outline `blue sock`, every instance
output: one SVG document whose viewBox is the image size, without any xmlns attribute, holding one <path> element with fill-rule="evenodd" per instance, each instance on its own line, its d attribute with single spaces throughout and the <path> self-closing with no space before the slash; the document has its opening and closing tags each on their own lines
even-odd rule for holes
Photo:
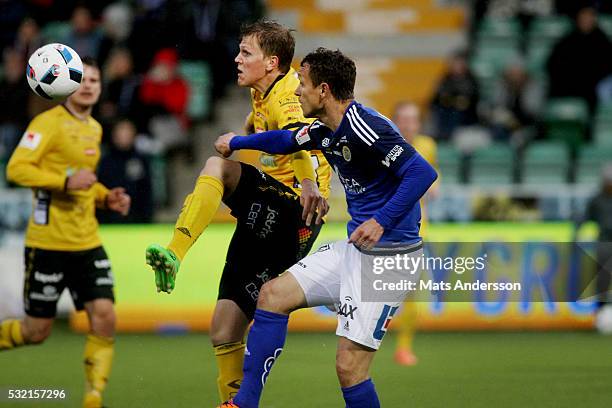
<svg viewBox="0 0 612 408">
<path fill-rule="evenodd" d="M 342 388 L 343 396 L 346 403 L 346 408 L 380 408 L 380 403 L 375 388 L 374 384 L 370 378 L 358 384 L 348 387 Z"/>
<path fill-rule="evenodd" d="M 238 393 L 232 401 L 241 408 L 258 408 L 264 384 L 275 360 L 281 354 L 285 341 L 287 332 L 288 316 L 258 309 L 254 313 L 254 322 L 248 334 L 243 368 L 244 376 Z"/>
</svg>

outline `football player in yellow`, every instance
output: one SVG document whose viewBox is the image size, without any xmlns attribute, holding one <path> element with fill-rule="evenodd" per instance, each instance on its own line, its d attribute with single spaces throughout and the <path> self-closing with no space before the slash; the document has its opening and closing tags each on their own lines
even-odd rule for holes
<svg viewBox="0 0 612 408">
<path fill-rule="evenodd" d="M 431 137 L 420 133 L 421 127 L 420 108 L 414 102 L 401 102 L 396 107 L 394 111 L 393 120 L 398 127 L 405 140 L 410 144 L 433 166 L 437 169 L 437 146 L 435 140 Z M 414 365 L 419 361 L 412 348 L 416 324 L 417 314 L 417 303 L 410 301 L 404 303 L 402 313 L 398 316 L 399 328 L 398 339 L 394 358 L 397 363 L 401 365 L 410 366 Z M 420 232 L 422 237 L 426 239 L 428 235 L 428 231 L 426 207 L 426 200 L 428 195 L 436 194 L 438 181 L 430 189 L 427 194 L 421 201 L 421 223 Z"/>
<path fill-rule="evenodd" d="M 101 408 L 102 393 L 108 381 L 113 355 L 115 322 L 113 280 L 110 263 L 99 238 L 95 208 L 106 208 L 125 215 L 129 212 L 130 198 L 122 188 L 108 189 L 97 181 L 95 171 L 100 156 L 101 126 L 91 115 L 92 108 L 97 102 L 101 93 L 100 71 L 94 60 L 84 57 L 82 85 L 65 102 L 36 116 L 29 125 L 7 166 L 7 178 L 20 185 L 33 188 L 33 210 L 26 233 L 24 303 L 26 315 L 23 320 L 6 320 L 0 323 L 0 351 L 26 345 L 40 344 L 50 335 L 56 312 L 57 301 L 64 289 L 68 288 L 77 309 L 86 311 L 90 324 L 90 332 L 87 337 L 84 355 L 86 390 L 83 406 L 87 408 Z"/>
<path fill-rule="evenodd" d="M 244 339 L 247 327 L 253 318 L 260 287 L 308 254 L 320 230 L 322 218 L 328 210 L 326 198 L 329 194 L 331 168 L 320 151 L 301 151 L 291 155 L 275 155 L 261 154 L 260 160 L 263 171 L 247 164 L 215 157 L 209 158 L 201 172 L 193 191 L 186 199 L 175 226 L 174 236 L 166 248 L 153 244 L 146 249 L 147 262 L 154 270 L 158 291 L 171 292 L 174 288 L 176 273 L 187 252 L 210 222 L 222 201 L 228 205 L 238 222 L 228 250 L 219 288 L 218 299 L 212 320 L 210 333 L 219 371 L 217 382 L 220 400 L 224 401 L 234 397 L 240 386 L 245 348 Z M 295 42 L 291 30 L 275 22 L 260 21 L 243 27 L 237 62 L 237 85 L 251 89 L 252 111 L 246 121 L 247 131 L 255 132 L 298 129 L 313 121 L 305 119 L 295 91 L 299 83 L 296 72 L 290 65 L 293 58 Z"/>
</svg>

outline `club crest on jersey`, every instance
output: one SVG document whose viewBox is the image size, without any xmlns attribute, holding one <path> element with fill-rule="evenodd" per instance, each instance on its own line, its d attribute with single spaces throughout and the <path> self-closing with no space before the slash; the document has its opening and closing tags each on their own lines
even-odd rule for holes
<svg viewBox="0 0 612 408">
<path fill-rule="evenodd" d="M 322 141 L 322 146 L 324 147 L 328 147 L 330 144 L 330 139 L 328 138 L 324 138 Z"/>
<path fill-rule="evenodd" d="M 349 147 L 345 145 L 345 146 L 342 147 L 342 155 L 345 160 L 345 161 L 349 162 L 350 161 L 352 156 Z"/>
</svg>

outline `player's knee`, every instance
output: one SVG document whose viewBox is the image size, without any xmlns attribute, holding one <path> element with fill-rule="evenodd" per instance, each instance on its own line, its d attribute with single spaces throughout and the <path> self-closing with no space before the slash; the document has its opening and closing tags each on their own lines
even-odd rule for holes
<svg viewBox="0 0 612 408">
<path fill-rule="evenodd" d="M 206 175 L 211 175 L 217 177 L 222 175 L 224 163 L 225 159 L 215 156 L 210 156 L 206 161 L 205 165 L 202 169 L 200 173 L 201 176 Z"/>
<path fill-rule="evenodd" d="M 260 290 L 257 304 L 257 308 L 277 313 L 289 313 L 294 310 L 290 301 L 290 296 L 285 296 L 281 283 L 275 279 L 264 284 Z"/>
<path fill-rule="evenodd" d="M 95 309 L 91 315 L 91 325 L 92 331 L 96 334 L 108 337 L 112 337 L 114 334 L 114 330 L 116 321 L 116 317 L 115 313 L 114 308 L 111 302 L 106 302 L 100 305 L 97 305 Z"/>
<path fill-rule="evenodd" d="M 29 344 L 35 345 L 43 343 L 50 335 L 52 330 L 52 323 L 37 323 L 39 324 L 28 325 L 24 325 L 23 329 L 23 333 L 25 341 Z"/>
<path fill-rule="evenodd" d="M 244 333 L 240 334 L 234 332 L 231 328 L 226 325 L 212 325 L 209 334 L 212 345 L 215 346 L 227 343 L 237 342 L 242 340 Z"/>
<path fill-rule="evenodd" d="M 342 387 L 348 387 L 359 383 L 366 380 L 368 376 L 366 371 L 364 371 L 354 355 L 348 351 L 344 351 L 338 350 L 336 358 L 336 370 L 339 381 Z"/>
</svg>

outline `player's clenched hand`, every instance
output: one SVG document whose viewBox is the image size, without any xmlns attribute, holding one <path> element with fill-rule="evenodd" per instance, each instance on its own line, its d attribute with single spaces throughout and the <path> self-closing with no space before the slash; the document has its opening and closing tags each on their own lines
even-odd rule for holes
<svg viewBox="0 0 612 408">
<path fill-rule="evenodd" d="M 66 184 L 66 190 L 86 190 L 90 188 L 97 180 L 96 174 L 89 170 L 85 169 L 81 169 L 74 174 L 68 177 Z"/>
<path fill-rule="evenodd" d="M 111 210 L 119 213 L 124 216 L 128 214 L 130 207 L 131 203 L 131 199 L 129 195 L 125 193 L 125 189 L 120 187 L 110 189 L 107 196 L 106 201 L 107 208 Z"/>
<path fill-rule="evenodd" d="M 349 239 L 349 243 L 355 243 L 359 247 L 363 249 L 371 249 L 380 239 L 384 232 L 384 228 L 373 218 L 371 218 L 364 222 L 358 227 L 354 230 Z"/>
<path fill-rule="evenodd" d="M 230 132 L 222 135 L 218 137 L 218 138 L 215 142 L 215 148 L 222 156 L 227 158 L 231 155 L 232 151 L 230 147 L 230 142 L 237 134 Z"/>
<path fill-rule="evenodd" d="M 315 223 L 320 224 L 323 216 L 328 213 L 329 207 L 327 202 L 320 192 L 316 183 L 309 179 L 304 179 L 302 182 L 302 191 L 300 197 L 300 203 L 303 208 L 302 218 L 307 226 L 311 225 L 313 217 L 316 215 Z"/>
</svg>

